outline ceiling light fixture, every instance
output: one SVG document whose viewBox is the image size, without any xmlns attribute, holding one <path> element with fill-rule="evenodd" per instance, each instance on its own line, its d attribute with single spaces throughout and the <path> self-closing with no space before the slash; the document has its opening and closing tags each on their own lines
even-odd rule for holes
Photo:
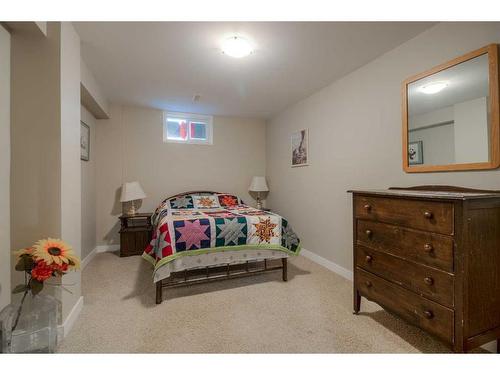
<svg viewBox="0 0 500 375">
<path fill-rule="evenodd" d="M 227 55 L 236 58 L 241 58 L 247 56 L 253 52 L 253 48 L 249 41 L 242 37 L 238 36 L 232 36 L 225 39 L 222 43 L 222 52 Z"/>
<path fill-rule="evenodd" d="M 419 91 L 426 94 L 433 94 L 437 93 L 441 91 L 448 86 L 448 82 L 432 82 L 419 88 Z"/>
</svg>

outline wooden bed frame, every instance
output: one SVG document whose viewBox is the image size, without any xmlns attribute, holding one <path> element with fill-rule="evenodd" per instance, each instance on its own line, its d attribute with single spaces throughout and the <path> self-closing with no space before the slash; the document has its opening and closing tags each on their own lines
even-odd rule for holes
<svg viewBox="0 0 500 375">
<path fill-rule="evenodd" d="M 172 288 L 209 282 L 244 277 L 267 272 L 282 270 L 282 280 L 286 282 L 288 278 L 287 258 L 276 259 L 267 259 L 256 261 L 247 261 L 244 263 L 231 264 L 227 263 L 199 268 L 188 269 L 178 272 L 173 272 L 168 278 L 156 282 L 156 304 L 161 304 L 163 300 L 162 292 L 164 288 Z M 180 193 L 164 199 L 168 200 L 178 196 L 196 194 L 206 195 L 215 194 L 222 194 L 212 191 L 191 191 Z"/>
</svg>

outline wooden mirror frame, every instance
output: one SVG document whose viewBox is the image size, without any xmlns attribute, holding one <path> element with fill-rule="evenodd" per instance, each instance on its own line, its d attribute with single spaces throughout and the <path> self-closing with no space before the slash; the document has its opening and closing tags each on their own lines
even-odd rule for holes
<svg viewBox="0 0 500 375">
<path fill-rule="evenodd" d="M 498 53 L 498 44 L 492 44 L 471 52 L 409 78 L 402 82 L 402 124 L 403 168 L 405 172 L 409 173 L 428 172 L 451 171 L 478 170 L 495 169 L 500 166 L 500 120 L 499 97 L 499 76 Z M 485 162 L 453 164 L 445 165 L 409 165 L 408 154 L 408 85 L 418 80 L 477 57 L 488 53 L 489 67 L 489 102 L 491 111 L 490 124 L 490 160 Z"/>
</svg>

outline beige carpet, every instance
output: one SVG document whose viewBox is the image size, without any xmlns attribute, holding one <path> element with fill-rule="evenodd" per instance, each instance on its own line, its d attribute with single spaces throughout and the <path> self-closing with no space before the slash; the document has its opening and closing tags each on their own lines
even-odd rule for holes
<svg viewBox="0 0 500 375">
<path fill-rule="evenodd" d="M 375 353 L 448 352 L 446 347 L 417 328 L 382 310 L 378 306 L 363 299 L 361 315 L 352 315 L 352 283 L 303 257 L 292 258 L 289 263 L 289 282 L 282 282 L 280 271 L 244 278 L 173 289 L 163 291 L 165 300 L 161 305 L 155 305 L 155 295 L 149 264 L 139 257 L 119 258 L 115 253 L 103 253 L 96 256 L 83 272 L 84 307 L 79 319 L 70 333 L 59 348 L 59 352 L 90 352 L 107 353 L 130 352 L 182 353 L 300 353 L 304 352 L 337 353 Z"/>
</svg>

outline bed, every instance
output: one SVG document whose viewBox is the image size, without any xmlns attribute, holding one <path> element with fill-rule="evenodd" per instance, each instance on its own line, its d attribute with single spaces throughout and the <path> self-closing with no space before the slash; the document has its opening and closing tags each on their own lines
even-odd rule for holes
<svg viewBox="0 0 500 375">
<path fill-rule="evenodd" d="M 156 303 L 159 304 L 163 301 L 162 292 L 164 288 L 251 275 L 281 269 L 283 281 L 287 281 L 287 257 L 300 254 L 300 241 L 286 219 L 274 213 L 257 209 L 246 205 L 237 195 L 207 191 L 193 191 L 174 195 L 164 200 L 156 210 L 151 219 L 153 228 L 152 239 L 142 256 L 154 266 L 153 278 L 156 288 Z"/>
</svg>

